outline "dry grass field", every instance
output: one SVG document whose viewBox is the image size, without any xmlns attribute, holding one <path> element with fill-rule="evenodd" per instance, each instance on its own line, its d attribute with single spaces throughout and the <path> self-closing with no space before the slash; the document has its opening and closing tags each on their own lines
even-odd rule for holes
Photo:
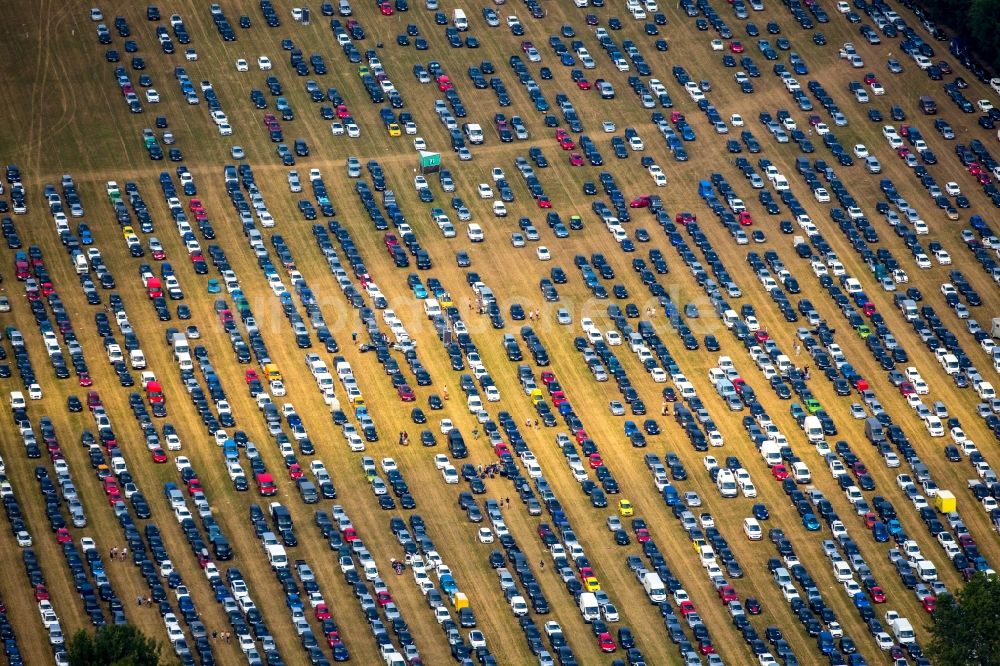
<svg viewBox="0 0 1000 666">
<path fill-rule="evenodd" d="M 891 543 L 876 543 L 781 401 L 721 322 L 651 213 L 635 209 L 627 229 L 646 228 L 653 239 L 630 256 L 602 228 L 580 187 L 608 169 L 628 199 L 656 192 L 670 213 L 691 210 L 743 293 L 734 305 L 752 304 L 771 338 L 790 351 L 798 324 L 786 323 L 746 262 L 747 252 L 774 250 L 803 285 L 803 293 L 836 331 L 836 341 L 916 447 L 940 488 L 954 491 L 962 517 L 988 561 L 997 562 L 1000 550 L 988 516 L 965 486 L 975 473 L 967 459 L 951 464 L 902 398 L 777 225 L 789 212 L 769 217 L 725 149 L 725 137 L 718 136 L 670 73 L 675 64 L 713 85 L 707 96 L 725 118 L 739 112 L 762 144 L 763 152 L 783 173 L 852 276 L 858 277 L 911 360 L 932 389 L 926 401 L 942 400 L 991 464 L 997 462 L 993 435 L 976 414 L 973 389 L 957 389 L 895 307 L 795 171 L 796 144 L 778 145 L 757 121 L 759 112 L 795 107 L 726 2 L 713 3 L 763 72 L 745 96 L 709 44 L 715 32 L 700 32 L 674 3 L 662 3 L 670 51 L 660 53 L 620 1 L 596 10 L 547 1 L 547 17 L 535 21 L 519 2 L 496 7 L 503 16 L 518 14 L 526 28 L 524 38 L 484 24 L 480 5 L 465 7 L 480 49 L 451 49 L 422 0 L 385 17 L 374 3 L 354 2 L 354 16 L 368 33 L 358 50 L 375 48 L 430 149 L 440 151 L 487 242 L 471 245 L 457 220 L 458 237 L 445 240 L 427 215 L 431 205 L 453 211 L 433 176 L 434 204 L 421 203 L 412 185 L 418 160 L 410 136 L 388 137 L 356 71 L 336 45 L 316 2 L 310 26 L 292 22 L 289 2 L 275 2 L 283 25 L 268 29 L 255 2 L 221 4 L 233 26 L 244 11 L 254 24 L 223 43 L 204 2 L 161 2 L 163 20 L 180 13 L 199 55 L 196 62 L 161 53 L 143 4 L 105 1 L 101 8 L 114 36 L 111 46 L 98 45 L 87 2 L 0 3 L 3 98 L 0 161 L 21 167 L 29 213 L 11 217 L 24 244 L 38 246 L 73 324 L 135 481 L 150 501 L 155 522 L 208 630 L 229 630 L 228 620 L 171 512 L 162 484 L 181 481 L 172 458 L 188 456 L 236 556 L 219 567 L 239 566 L 287 664 L 307 663 L 284 599 L 248 518 L 249 507 L 269 500 L 232 488 L 221 451 L 199 423 L 164 337 L 166 327 L 196 324 L 238 421 L 278 480 L 277 498 L 292 512 L 299 540 L 289 557 L 309 561 L 355 663 L 376 664 L 381 658 L 360 606 L 302 500 L 252 399 L 218 318 L 206 276 L 194 273 L 159 189 L 159 174 L 178 163 L 150 161 L 141 136 L 157 115 L 166 115 L 218 238 L 236 273 L 290 393 L 276 403 L 292 401 L 338 489 L 336 503 L 344 507 L 374 557 L 427 665 L 452 659 L 445 635 L 409 573 L 393 576 L 388 563 L 404 553 L 388 526 L 391 516 L 420 513 L 434 544 L 470 601 L 490 650 L 500 664 L 536 663 L 488 562 L 489 551 L 457 503 L 460 486 L 445 485 L 432 459 L 447 447 L 397 446 L 397 432 L 417 433 L 448 417 L 465 436 L 474 465 L 497 459 L 460 398 L 459 378 L 405 279 L 410 269 L 395 268 L 343 168 L 347 156 L 377 160 L 434 267 L 420 278 L 437 277 L 453 298 L 503 398 L 486 406 L 492 418 L 505 409 L 520 426 L 588 557 L 648 664 L 682 663 L 660 615 L 624 562 L 640 546 L 617 546 L 604 521 L 622 497 L 631 501 L 694 602 L 726 664 L 756 662 L 700 566 L 690 539 L 658 493 L 642 455 L 676 452 L 689 474 L 676 488 L 696 491 L 747 575 L 731 580 L 741 598 L 757 597 L 765 612 L 751 621 L 759 633 L 778 625 L 801 664 L 825 662 L 770 578 L 766 561 L 777 553 L 768 540 L 749 542 L 740 526 L 755 502 L 765 502 L 772 516 L 764 528 L 781 527 L 867 663 L 888 663 L 833 575 L 820 544 L 831 531 L 808 532 L 743 429 L 707 380 L 719 354 L 729 355 L 844 521 L 889 599 L 884 606 L 910 618 L 923 642 L 928 617 L 886 559 Z M 811 72 L 839 102 L 851 124 L 834 130 L 844 147 L 864 142 L 885 167 L 882 176 L 868 175 L 860 165 L 836 170 L 880 233 L 879 247 L 889 248 L 989 381 L 998 381 L 990 361 L 939 293 L 950 268 L 917 269 L 906 247 L 875 211 L 880 177 L 891 178 L 902 195 L 915 205 L 985 303 L 972 314 L 986 327 L 998 306 L 996 287 L 964 247 L 959 235 L 973 211 L 990 219 L 993 206 L 917 106 L 918 94 L 933 94 L 963 143 L 977 137 L 996 151 L 996 136 L 959 111 L 898 47 L 898 39 L 870 47 L 828 1 L 827 46 L 816 46 L 777 0 L 749 20 L 778 22 Z M 625 345 L 614 350 L 663 433 L 636 450 L 621 433 L 624 418 L 610 415 L 607 401 L 621 398 L 613 383 L 596 383 L 573 344 L 583 317 L 611 330 L 606 300 L 594 300 L 573 263 L 576 255 L 604 254 L 630 298 L 641 309 L 656 306 L 653 324 L 706 404 L 726 443 L 707 454 L 738 457 L 758 487 L 759 498 L 722 499 L 679 425 L 659 415 L 660 391 Z M 434 385 L 413 389 L 430 423 L 415 426 L 378 361 L 350 341 L 362 328 L 299 212 L 282 166 L 248 94 L 266 86 L 255 60 L 268 55 L 297 119 L 282 123 L 286 142 L 303 137 L 312 149 L 293 169 L 320 168 L 340 220 L 360 249 L 366 266 L 413 338 Z M 305 351 L 318 352 L 332 368 L 332 356 L 319 349 L 299 350 L 227 200 L 223 172 L 235 144 L 242 146 L 277 225 L 263 233 L 283 236 L 354 372 L 381 437 L 362 454 L 350 452 L 302 361 Z M 168 397 L 169 417 L 185 446 L 164 465 L 152 464 L 128 403 L 92 325 L 102 306 L 88 305 L 46 209 L 42 189 L 65 175 L 73 174 L 93 232 L 147 356 Z M 507 310 L 513 302 L 542 313 L 532 325 L 549 354 L 553 370 L 621 488 L 604 510 L 591 507 L 553 441 L 566 426 L 524 428 L 536 414 L 500 344 L 502 333 L 519 333 Z M 103 553 L 125 541 L 79 437 L 95 423 L 88 412 L 68 414 L 65 398 L 87 390 L 55 377 L 28 303 L 13 271 L 14 250 L 3 249 L 0 270 L 12 308 L 0 321 L 22 331 L 45 397 L 28 403 L 31 421 L 50 416 L 89 517 L 87 528 L 69 528 L 73 538 L 92 537 Z M 973 203 L 959 221 L 948 221 L 881 137 L 881 129 L 850 96 L 846 84 L 862 75 L 836 56 L 844 41 L 851 41 L 887 89 L 870 106 L 900 105 L 941 160 L 930 169 L 939 183 L 956 180 Z M 88 624 L 72 575 L 48 526 L 34 470 L 53 461 L 27 459 L 4 396 L 0 446 L 8 477 L 22 508 L 57 612 L 67 635 Z M 191 322 L 158 322 L 137 271 L 142 260 L 130 256 L 105 195 L 108 180 L 137 183 L 192 311 Z M 687 162 L 674 161 L 621 73 L 611 65 L 583 15 L 623 19 L 614 40 L 633 39 L 698 135 Z M 559 621 L 579 664 L 607 664 L 624 653 L 602 654 L 535 530 L 551 516 L 531 517 L 506 479 L 493 478 L 479 499 L 513 497 L 505 519 L 553 610 L 535 622 Z M 898 470 L 889 470 L 849 412 L 853 397 L 837 397 L 830 383 L 815 375 L 809 385 L 876 482 L 876 492 L 893 502 L 905 531 L 917 540 L 951 590 L 962 582 L 895 481 Z M 530 39 L 543 55 L 541 64 L 555 76 L 538 82 L 550 104 L 564 91 L 604 156 L 604 167 L 572 167 L 506 63 Z M 52 657 L 13 535 L 0 529 L 0 549 L 11 573 L 0 578 L 0 592 L 26 664 L 47 663 Z M 440 91 L 415 81 L 412 65 L 437 59 L 452 78 L 474 121 L 483 125 L 487 141 L 460 163 L 433 108 Z M 659 278 L 675 302 L 699 304 L 695 333 L 718 335 L 721 352 L 686 351 L 631 266 L 652 247 L 662 248 L 671 272 Z M 698 181 L 720 172 L 744 198 L 767 243 L 738 246 L 698 196 Z M 118 48 L 126 67 L 131 56 L 111 24 L 124 15 L 162 101 L 130 115 L 103 51 Z M 577 88 L 547 42 L 568 23 L 598 61 L 588 78 L 606 78 L 618 92 L 613 101 Z M 559 215 L 582 215 L 585 229 L 556 240 L 513 165 L 532 146 L 541 146 L 552 166 L 535 170 Z M 360 456 L 395 457 L 417 503 L 415 511 L 381 511 L 360 463 Z M 149 588 L 132 564 L 108 563 L 108 574 L 130 622 L 167 644 L 158 611 L 132 603 Z M 302 86 L 307 77 L 340 91 L 362 131 L 359 139 L 333 135 Z M 602 120 L 637 129 L 669 183 L 656 191 L 637 154 L 615 160 Z M 172 70 L 184 65 L 193 81 L 210 80 L 234 129 L 231 137 L 220 137 L 204 105 L 186 105 Z M 495 293 L 508 325 L 501 332 L 468 306 L 475 296 L 453 255 L 467 250 L 474 270 Z M 516 196 L 507 218 L 497 219 L 475 190 L 494 166 L 504 167 Z M 501 110 L 491 90 L 474 90 L 465 69 L 491 59 L 513 102 Z M 307 55 L 321 52 L 331 73 L 297 77 L 279 43 L 287 37 Z M 495 111 L 524 117 L 532 139 L 500 144 L 491 124 Z M 537 284 L 555 264 L 567 270 L 559 304 L 543 302 Z M 522 215 L 532 219 L 542 240 L 517 249 L 508 240 Z M 427 52 L 395 44 L 410 22 L 431 45 Z M 219 664 L 243 663 L 238 645 L 213 642 Z M 970 75 L 969 99 L 997 97 Z M 885 66 L 890 53 L 904 61 L 905 73 L 892 75 Z M 442 411 L 427 409 L 429 396 L 451 394 Z M 16 374 L 0 382 L 4 392 L 23 389 Z M 572 326 L 556 324 L 556 307 L 572 312 Z M 307 606 L 306 612 L 328 659 L 331 655 Z M 535 258 L 539 243 L 552 250 L 550 262 Z M 816 157 L 836 162 L 816 138 Z M 237 58 L 250 60 L 250 72 L 236 71 Z"/>
</svg>

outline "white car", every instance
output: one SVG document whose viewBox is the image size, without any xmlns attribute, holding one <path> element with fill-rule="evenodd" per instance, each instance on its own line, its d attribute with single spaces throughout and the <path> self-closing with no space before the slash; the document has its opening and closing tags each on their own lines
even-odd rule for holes
<svg viewBox="0 0 1000 666">
<path fill-rule="evenodd" d="M 541 261 L 548 261 L 552 258 L 549 249 L 545 246 L 538 246 L 536 249 L 536 254 L 537 258 Z"/>
<path fill-rule="evenodd" d="M 871 82 L 870 87 L 873 95 L 877 96 L 881 96 L 885 94 L 885 90 L 881 83 L 877 82 Z"/>
<path fill-rule="evenodd" d="M 816 201 L 820 203 L 830 203 L 830 197 L 829 193 L 826 189 L 822 187 L 818 187 L 813 191 Z"/>
<path fill-rule="evenodd" d="M 940 265 L 951 265 L 952 261 L 950 254 L 946 250 L 942 249 L 934 250 L 934 256 Z"/>
<path fill-rule="evenodd" d="M 741 115 L 739 114 L 732 114 L 730 120 L 730 124 L 736 127 L 743 127 L 745 123 Z"/>
<path fill-rule="evenodd" d="M 982 113 L 989 113 L 994 107 L 990 101 L 985 99 L 977 100 L 977 106 Z"/>
<path fill-rule="evenodd" d="M 270 60 L 267 56 L 260 56 L 257 58 L 257 62 L 258 68 L 262 71 L 268 71 L 272 69 L 272 64 Z"/>
<path fill-rule="evenodd" d="M 487 183 L 480 183 L 478 186 L 478 194 L 481 199 L 494 199 L 494 192 L 491 186 Z"/>
<path fill-rule="evenodd" d="M 854 155 L 858 158 L 861 159 L 867 158 L 869 156 L 869 152 L 865 145 L 861 144 L 856 144 L 853 148 Z"/>
<path fill-rule="evenodd" d="M 236 60 L 236 68 L 238 72 L 247 72 L 249 69 L 249 64 L 247 60 L 242 58 Z"/>
<path fill-rule="evenodd" d="M 487 544 L 494 542 L 494 536 L 491 530 L 487 527 L 479 528 L 478 534 L 478 538 L 480 543 Z"/>
<path fill-rule="evenodd" d="M 434 457 L 434 463 L 437 470 L 443 470 L 446 466 L 450 464 L 448 457 L 444 454 L 436 454 Z"/>
<path fill-rule="evenodd" d="M 145 95 L 148 103 L 160 103 L 160 97 L 158 91 L 154 88 L 150 88 L 146 90 Z"/>
<path fill-rule="evenodd" d="M 602 130 L 606 133 L 614 133 L 616 130 L 616 126 L 614 122 L 610 121 L 603 121 L 602 126 Z"/>
<path fill-rule="evenodd" d="M 415 150 L 422 151 L 426 151 L 426 144 L 425 140 L 421 137 L 416 137 L 413 139 L 413 143 Z"/>
<path fill-rule="evenodd" d="M 711 42 L 711 47 L 713 51 L 719 51 L 723 50 L 724 46 L 722 40 L 718 39 L 713 39 Z"/>
<path fill-rule="evenodd" d="M 959 196 L 961 193 L 961 189 L 959 185 L 955 182 L 949 182 L 945 184 L 944 188 L 946 192 L 949 196 Z"/>
</svg>

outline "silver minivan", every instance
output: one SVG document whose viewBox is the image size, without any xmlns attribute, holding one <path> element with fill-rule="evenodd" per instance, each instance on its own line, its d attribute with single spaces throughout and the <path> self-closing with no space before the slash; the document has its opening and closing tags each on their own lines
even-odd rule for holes
<svg viewBox="0 0 1000 666">
<path fill-rule="evenodd" d="M 873 156 L 868 156 L 865 160 L 865 166 L 869 173 L 876 174 L 881 172 L 882 168 L 880 163 L 878 159 Z"/>
</svg>

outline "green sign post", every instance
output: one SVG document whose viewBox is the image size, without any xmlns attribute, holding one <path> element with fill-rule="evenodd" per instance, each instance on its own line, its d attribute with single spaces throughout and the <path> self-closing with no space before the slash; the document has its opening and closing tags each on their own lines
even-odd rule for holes
<svg viewBox="0 0 1000 666">
<path fill-rule="evenodd" d="M 440 153 L 425 151 L 420 151 L 420 169 L 422 174 L 435 173 L 440 170 L 441 162 L 441 157 Z"/>
</svg>

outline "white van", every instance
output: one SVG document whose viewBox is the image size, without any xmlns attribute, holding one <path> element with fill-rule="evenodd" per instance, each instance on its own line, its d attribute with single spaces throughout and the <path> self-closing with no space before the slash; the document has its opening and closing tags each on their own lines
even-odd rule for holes
<svg viewBox="0 0 1000 666">
<path fill-rule="evenodd" d="M 26 402 L 23 393 L 19 391 L 12 391 L 10 394 L 10 408 L 13 410 L 26 409 Z"/>
<path fill-rule="evenodd" d="M 935 566 L 931 561 L 925 559 L 916 562 L 915 566 L 917 574 L 923 582 L 933 582 L 938 580 L 938 573 Z"/>
<path fill-rule="evenodd" d="M 762 530 L 758 521 L 754 517 L 749 517 L 743 520 L 743 530 L 749 540 L 754 541 L 762 540 Z"/>
<path fill-rule="evenodd" d="M 474 243 L 483 242 L 485 238 L 484 232 L 480 225 L 476 223 L 470 223 L 467 228 L 467 235 L 470 241 Z"/>
<path fill-rule="evenodd" d="M 283 546 L 279 544 L 274 544 L 266 546 L 267 557 L 272 569 L 282 569 L 288 567 L 288 560 L 286 552 Z"/>
<path fill-rule="evenodd" d="M 814 415 L 805 416 L 802 426 L 809 442 L 814 444 L 824 439 L 824 433 L 820 419 Z"/>
<path fill-rule="evenodd" d="M 996 393 L 994 388 L 990 382 L 984 381 L 976 382 L 975 389 L 981 400 L 986 401 L 992 400 L 996 398 Z"/>
<path fill-rule="evenodd" d="M 74 256 L 74 264 L 76 272 L 79 275 L 87 274 L 89 271 L 89 265 L 86 257 L 83 253 L 79 253 Z"/>
<path fill-rule="evenodd" d="M 463 9 L 457 8 L 453 10 L 452 22 L 455 28 L 459 31 L 464 31 L 468 30 L 468 20 Z"/>
<path fill-rule="evenodd" d="M 426 315 L 430 320 L 441 315 L 442 311 L 440 304 L 436 298 L 428 298 L 423 301 L 423 307 Z"/>
<path fill-rule="evenodd" d="M 735 477 L 731 470 L 725 469 L 719 471 L 716 482 L 720 493 L 723 498 L 735 498 L 738 493 L 738 487 L 736 483 Z"/>
<path fill-rule="evenodd" d="M 654 572 L 647 572 L 642 579 L 642 585 L 650 601 L 655 604 L 658 604 L 666 601 L 666 593 L 664 584 L 658 574 Z"/>
<path fill-rule="evenodd" d="M 585 592 L 580 594 L 579 601 L 579 608 L 582 616 L 585 622 L 590 623 L 600 619 L 600 612 L 595 593 Z"/>
<path fill-rule="evenodd" d="M 133 369 L 142 369 L 146 367 L 146 360 L 144 354 L 140 348 L 129 352 L 129 358 L 130 364 Z"/>
</svg>

